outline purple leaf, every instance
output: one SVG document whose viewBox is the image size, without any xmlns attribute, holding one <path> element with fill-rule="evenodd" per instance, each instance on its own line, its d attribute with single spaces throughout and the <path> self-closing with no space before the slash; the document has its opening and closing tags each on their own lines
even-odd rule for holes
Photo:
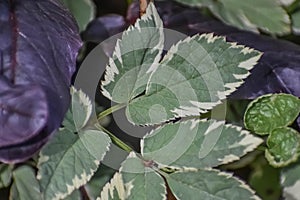
<svg viewBox="0 0 300 200">
<path fill-rule="evenodd" d="M 69 92 L 69 86 L 71 81 L 71 77 L 75 70 L 76 57 L 81 44 L 77 26 L 73 18 L 67 10 L 62 5 L 59 0 L 5 0 L 0 2 L 0 161 L 9 163 L 22 161 L 32 156 L 48 139 L 53 132 L 59 127 L 68 108 L 70 99 Z"/>
<path fill-rule="evenodd" d="M 97 42 L 101 42 L 109 37 L 121 32 L 126 28 L 126 23 L 124 17 L 120 15 L 111 14 L 106 16 L 100 17 L 92 21 L 87 27 L 86 31 L 84 31 L 82 36 L 85 41 Z"/>
</svg>

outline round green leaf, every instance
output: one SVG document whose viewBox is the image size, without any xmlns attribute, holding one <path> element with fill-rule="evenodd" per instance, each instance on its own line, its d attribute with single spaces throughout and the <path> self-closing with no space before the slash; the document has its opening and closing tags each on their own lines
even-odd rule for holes
<svg viewBox="0 0 300 200">
<path fill-rule="evenodd" d="M 95 17 L 95 6 L 92 0 L 75 0 L 77 1 L 71 0 L 62 0 L 66 7 L 67 6 L 70 11 L 74 16 L 80 29 L 80 31 L 83 31 L 86 27 L 89 22 Z"/>
<path fill-rule="evenodd" d="M 295 130 L 291 128 L 287 127 L 280 127 L 282 128 L 277 128 L 273 130 L 268 138 L 267 143 L 269 149 L 266 150 L 266 157 L 272 166 L 277 167 L 285 166 L 294 161 L 296 161 L 299 155 L 299 151 L 300 137 L 299 133 Z"/>
<path fill-rule="evenodd" d="M 299 114 L 300 110 L 300 102 L 298 98 L 294 96 L 287 94 L 269 94 L 260 97 L 250 103 L 246 111 L 244 119 L 245 127 L 250 130 L 260 135 L 266 135 L 276 128 L 285 126 L 289 125 L 296 119 Z"/>
</svg>

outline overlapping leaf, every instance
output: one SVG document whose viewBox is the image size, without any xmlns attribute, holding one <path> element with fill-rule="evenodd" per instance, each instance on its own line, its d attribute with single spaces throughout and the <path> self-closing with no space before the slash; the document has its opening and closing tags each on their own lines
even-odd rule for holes
<svg viewBox="0 0 300 200">
<path fill-rule="evenodd" d="M 94 18 L 96 14 L 95 11 L 95 6 L 92 0 L 77 0 L 75 4 L 74 1 L 70 0 L 61 0 L 68 8 L 74 16 L 76 19 L 78 26 L 79 24 L 80 31 L 83 31 L 86 27 L 89 22 Z"/>
<path fill-rule="evenodd" d="M 253 136 L 247 131 L 243 131 L 238 127 L 230 125 L 225 125 L 224 122 L 208 121 L 190 120 L 185 122 L 165 125 L 155 130 L 148 135 L 144 137 L 141 143 L 141 151 L 146 160 L 153 160 L 159 164 L 183 168 L 183 167 L 192 168 L 204 168 L 213 167 L 231 162 L 237 160 L 244 155 L 253 150 L 262 142 L 262 140 Z"/>
<path fill-rule="evenodd" d="M 10 196 L 10 200 L 41 200 L 42 198 L 40 191 L 40 187 L 38 181 L 36 180 L 35 173 L 33 169 L 27 166 L 23 166 L 13 171 L 14 182 L 11 188 Z"/>
<path fill-rule="evenodd" d="M 144 92 L 148 80 L 151 74 L 151 72 L 155 70 L 160 59 L 163 47 L 164 39 L 162 22 L 152 2 L 150 3 L 147 9 L 147 13 L 144 15 L 136 22 L 134 26 L 130 26 L 127 31 L 124 32 L 121 39 L 117 43 L 112 57 L 110 60 L 105 73 L 105 79 L 102 83 L 102 93 L 111 100 L 120 103 L 127 103 L 135 97 Z"/>
<path fill-rule="evenodd" d="M 197 200 L 202 199 L 221 200 L 239 200 L 243 199 L 252 200 L 259 200 L 260 198 L 243 182 L 234 177 L 230 174 L 221 172 L 216 170 L 209 170 L 205 170 L 193 171 L 179 172 L 168 175 L 166 178 L 167 181 L 171 190 L 177 199 L 182 199 Z"/>
<path fill-rule="evenodd" d="M 200 115 L 218 104 L 241 85 L 246 77 L 250 74 L 249 70 L 253 68 L 261 56 L 260 52 L 232 43 L 227 43 L 223 37 L 212 36 L 214 34 L 205 34 L 192 37 L 179 42 L 171 48 L 149 80 L 145 96 L 133 100 L 129 105 L 126 113 L 129 120 L 135 124 L 155 124 L 179 117 Z"/>
<path fill-rule="evenodd" d="M 281 127 L 273 130 L 270 134 L 267 141 L 268 148 L 265 153 L 267 159 L 272 166 L 277 167 L 281 167 L 286 166 L 293 162 L 297 161 L 297 160 L 300 155 L 300 137 L 299 133 L 295 130 L 291 128 L 287 127 Z"/>
<path fill-rule="evenodd" d="M 138 158 L 134 153 L 131 153 L 127 159 L 123 162 L 119 173 L 115 174 L 114 178 L 104 188 L 101 193 L 100 199 L 108 199 L 106 200 L 115 199 L 119 199 L 138 200 L 142 199 L 146 200 L 159 199 L 165 199 L 166 193 L 166 189 L 163 178 L 156 172 L 150 168 L 148 168 L 142 160 Z"/>
<path fill-rule="evenodd" d="M 286 34 L 290 32 L 290 20 L 288 15 L 284 9 L 280 5 L 278 1 L 270 0 L 254 0 L 250 1 L 228 0 L 217 1 L 209 0 L 176 0 L 179 2 L 194 6 L 206 6 L 211 10 L 213 14 L 226 23 L 243 29 L 257 32 L 259 28 L 260 29 L 267 32 L 271 33 L 280 34 Z"/>
<path fill-rule="evenodd" d="M 85 94 L 74 89 L 72 91 L 72 101 L 73 109 L 77 109 L 83 111 L 87 115 L 80 116 L 75 113 L 69 112 L 73 118 L 73 123 L 69 122 L 67 127 L 61 129 L 49 143 L 45 147 L 40 154 L 38 169 L 39 167 L 38 176 L 40 180 L 41 189 L 45 200 L 57 199 L 61 199 L 72 193 L 74 190 L 87 183 L 98 168 L 101 161 L 108 150 L 110 143 L 110 138 L 104 133 L 102 131 L 79 129 L 85 126 L 90 116 L 91 105 Z M 70 126 L 74 123 L 74 127 Z"/>
<path fill-rule="evenodd" d="M 13 1 L 0 1 L 0 66 L 1 70 L 0 75 L 0 102 L 1 106 L 0 127 L 1 130 L 0 135 L 1 142 L 0 147 L 0 160 L 3 162 L 19 162 L 27 159 L 40 149 L 43 144 L 47 141 L 49 136 L 59 127 L 69 106 L 69 86 L 75 67 L 76 56 L 81 43 L 76 24 L 73 18 L 58 0 L 46 1 L 17 0 Z"/>
</svg>

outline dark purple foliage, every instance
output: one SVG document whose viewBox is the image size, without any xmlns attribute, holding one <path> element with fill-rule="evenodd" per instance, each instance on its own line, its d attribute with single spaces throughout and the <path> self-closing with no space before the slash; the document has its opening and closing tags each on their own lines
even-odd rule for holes
<svg viewBox="0 0 300 200">
<path fill-rule="evenodd" d="M 199 10 L 192 8 L 185 7 L 171 1 L 165 1 L 161 2 L 155 2 L 159 13 L 164 22 L 165 27 L 179 31 L 188 35 L 193 35 L 199 33 L 208 33 L 213 32 L 217 35 L 225 35 L 228 41 L 236 42 L 262 51 L 264 54 L 259 63 L 252 71 L 252 74 L 238 90 L 230 96 L 230 98 L 239 99 L 253 99 L 261 95 L 269 93 L 276 93 L 280 92 L 293 94 L 294 95 L 300 97 L 300 47 L 297 45 L 287 41 L 276 39 L 266 36 L 256 34 L 251 32 L 243 31 L 233 27 L 226 25 L 221 22 L 209 17 L 202 15 Z M 129 7 L 127 18 L 127 25 L 131 24 L 139 17 L 139 10 L 138 1 Z M 87 31 L 96 33 L 97 31 L 91 25 Z M 103 34 L 99 34 L 100 35 L 98 42 L 103 40 Z M 108 27 L 110 25 L 102 25 L 102 28 Z M 92 41 L 97 41 L 97 38 L 93 37 Z M 85 39 L 90 40 L 87 36 Z M 106 21 L 107 23 L 111 23 L 110 21 Z M 102 19 L 99 17 L 98 21 Z"/>
<path fill-rule="evenodd" d="M 24 161 L 30 157 L 41 148 L 44 143 L 48 140 L 50 135 L 59 127 L 68 108 L 70 99 L 69 92 L 69 87 L 72 76 L 75 70 L 76 57 L 81 44 L 77 26 L 73 18 L 70 14 L 62 5 L 59 0 L 2 0 L 0 3 L 0 161 L 10 163 Z"/>
</svg>

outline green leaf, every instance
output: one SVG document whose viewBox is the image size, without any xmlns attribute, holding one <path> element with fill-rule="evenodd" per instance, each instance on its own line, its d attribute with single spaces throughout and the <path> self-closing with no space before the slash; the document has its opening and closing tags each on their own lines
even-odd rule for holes
<svg viewBox="0 0 300 200">
<path fill-rule="evenodd" d="M 285 166 L 297 160 L 300 154 L 300 137 L 299 133 L 295 130 L 291 128 L 287 127 L 281 127 L 273 130 L 269 136 L 267 141 L 268 149 L 266 149 L 266 157 L 272 166 L 276 167 L 280 167 Z"/>
<path fill-rule="evenodd" d="M 73 191 L 70 195 L 69 195 L 65 198 L 62 200 L 82 200 L 80 191 L 78 190 Z"/>
<path fill-rule="evenodd" d="M 298 162 L 285 168 L 282 170 L 281 179 L 281 184 L 284 188 L 283 189 L 283 196 L 284 196 L 286 200 L 300 200 L 300 159 Z"/>
<path fill-rule="evenodd" d="M 257 62 L 261 56 L 259 52 L 249 48 L 231 43 L 226 42 L 224 37 L 213 36 L 213 34 L 205 34 L 189 37 L 173 46 L 161 62 L 158 68 L 152 75 L 146 90 L 146 94 L 132 101 L 127 108 L 126 113 L 129 120 L 135 124 L 142 125 L 155 124 L 180 117 L 191 116 L 197 116 L 201 113 L 204 113 L 211 109 L 218 104 L 241 85 L 246 77 L 250 74 L 249 71 Z"/>
<path fill-rule="evenodd" d="M 85 30 L 86 27 L 91 20 L 95 17 L 96 13 L 96 9 L 94 4 L 93 1 L 89 0 L 75 0 L 77 1 L 71 0 L 62 0 L 62 1 L 68 8 L 74 16 L 81 31 Z"/>
<path fill-rule="evenodd" d="M 76 134 L 66 129 L 61 129 L 41 151 L 38 166 L 39 170 L 38 173 L 38 177 L 40 180 L 41 187 L 43 194 L 45 200 L 56 199 L 61 199 L 65 197 L 76 189 L 88 182 L 98 167 L 105 154 L 108 150 L 110 143 L 109 137 L 104 132 L 93 130 L 86 130 Z"/>
<path fill-rule="evenodd" d="M 246 111 L 244 118 L 245 127 L 250 130 L 260 135 L 265 135 L 270 134 L 272 130 L 278 127 L 288 126 L 288 125 L 292 124 L 299 114 L 300 110 L 300 100 L 296 97 L 292 95 L 286 94 L 269 94 L 260 97 L 250 103 Z"/>
<path fill-rule="evenodd" d="M 11 182 L 12 174 L 13 165 L 1 164 L 0 165 L 0 188 L 8 187 L 9 186 Z"/>
<path fill-rule="evenodd" d="M 80 89 L 79 91 L 72 87 L 71 90 L 72 99 L 71 104 L 71 112 L 73 116 L 72 116 L 74 123 L 75 126 L 77 130 L 81 130 L 87 123 L 90 118 L 92 111 L 92 104 L 90 100 L 87 96 L 88 95 L 84 94 Z"/>
<path fill-rule="evenodd" d="M 260 156 L 259 159 L 254 161 L 252 165 L 254 168 L 251 173 L 249 179 L 249 184 L 257 193 L 261 198 L 265 200 L 269 200 L 280 199 L 282 188 L 281 190 L 280 181 L 280 170 L 269 165 L 264 156 Z"/>
<path fill-rule="evenodd" d="M 10 195 L 10 200 L 41 200 L 42 198 L 40 191 L 40 187 L 38 182 L 35 176 L 34 170 L 33 169 L 25 165 L 18 168 L 13 172 L 14 182 L 11 188 Z"/>
<path fill-rule="evenodd" d="M 275 0 L 222 0 L 218 1 L 214 0 L 176 0 L 179 2 L 194 6 L 204 6 L 209 8 L 214 15 L 227 24 L 235 26 L 242 29 L 258 32 L 258 30 L 262 30 L 269 33 L 282 35 L 290 33 L 290 26 L 291 22 L 289 17 L 285 10 L 281 7 L 279 1 Z"/>
<path fill-rule="evenodd" d="M 170 124 L 160 127 L 144 137 L 141 143 L 141 149 L 143 157 L 147 160 L 153 160 L 159 164 L 178 167 L 201 168 L 213 167 L 231 162 L 239 159 L 240 157 L 253 150 L 262 142 L 262 140 L 252 135 L 247 131 L 243 130 L 239 127 L 231 125 L 225 125 L 224 122 L 192 120 L 189 120 L 181 123 Z"/>
<path fill-rule="evenodd" d="M 158 61 L 160 60 L 161 54 L 163 49 L 164 39 L 163 27 L 162 22 L 155 8 L 153 3 L 149 3 L 148 7 L 145 15 L 138 19 L 134 26 L 130 26 L 123 34 L 121 39 L 117 43 L 112 57 L 109 61 L 109 64 L 106 68 L 105 79 L 102 83 L 102 93 L 108 98 L 118 103 L 126 103 L 145 91 L 146 85 L 151 74 L 156 69 Z"/>
<path fill-rule="evenodd" d="M 131 153 L 128 157 L 123 163 L 119 173 L 116 174 L 110 183 L 106 185 L 101 193 L 101 199 L 118 199 L 135 200 L 139 200 L 143 199 L 146 200 L 150 200 L 154 199 L 157 200 L 161 200 L 165 199 L 166 195 L 166 189 L 164 181 L 162 177 L 156 172 L 150 168 L 147 167 L 146 164 L 133 153 Z M 115 198 L 117 194 L 119 198 Z"/>
<path fill-rule="evenodd" d="M 291 15 L 292 23 L 292 27 L 294 34 L 299 35 L 300 35 L 300 11 L 298 11 L 292 14 Z"/>
<path fill-rule="evenodd" d="M 248 200 L 253 199 L 257 200 L 261 198 L 255 196 L 254 192 L 244 183 L 236 178 L 232 177 L 232 174 L 225 173 L 215 170 L 204 169 L 206 170 L 193 171 L 185 172 L 177 172 L 166 176 L 167 181 L 172 192 L 177 199 L 199 200 L 199 199 L 222 200 Z"/>
</svg>

